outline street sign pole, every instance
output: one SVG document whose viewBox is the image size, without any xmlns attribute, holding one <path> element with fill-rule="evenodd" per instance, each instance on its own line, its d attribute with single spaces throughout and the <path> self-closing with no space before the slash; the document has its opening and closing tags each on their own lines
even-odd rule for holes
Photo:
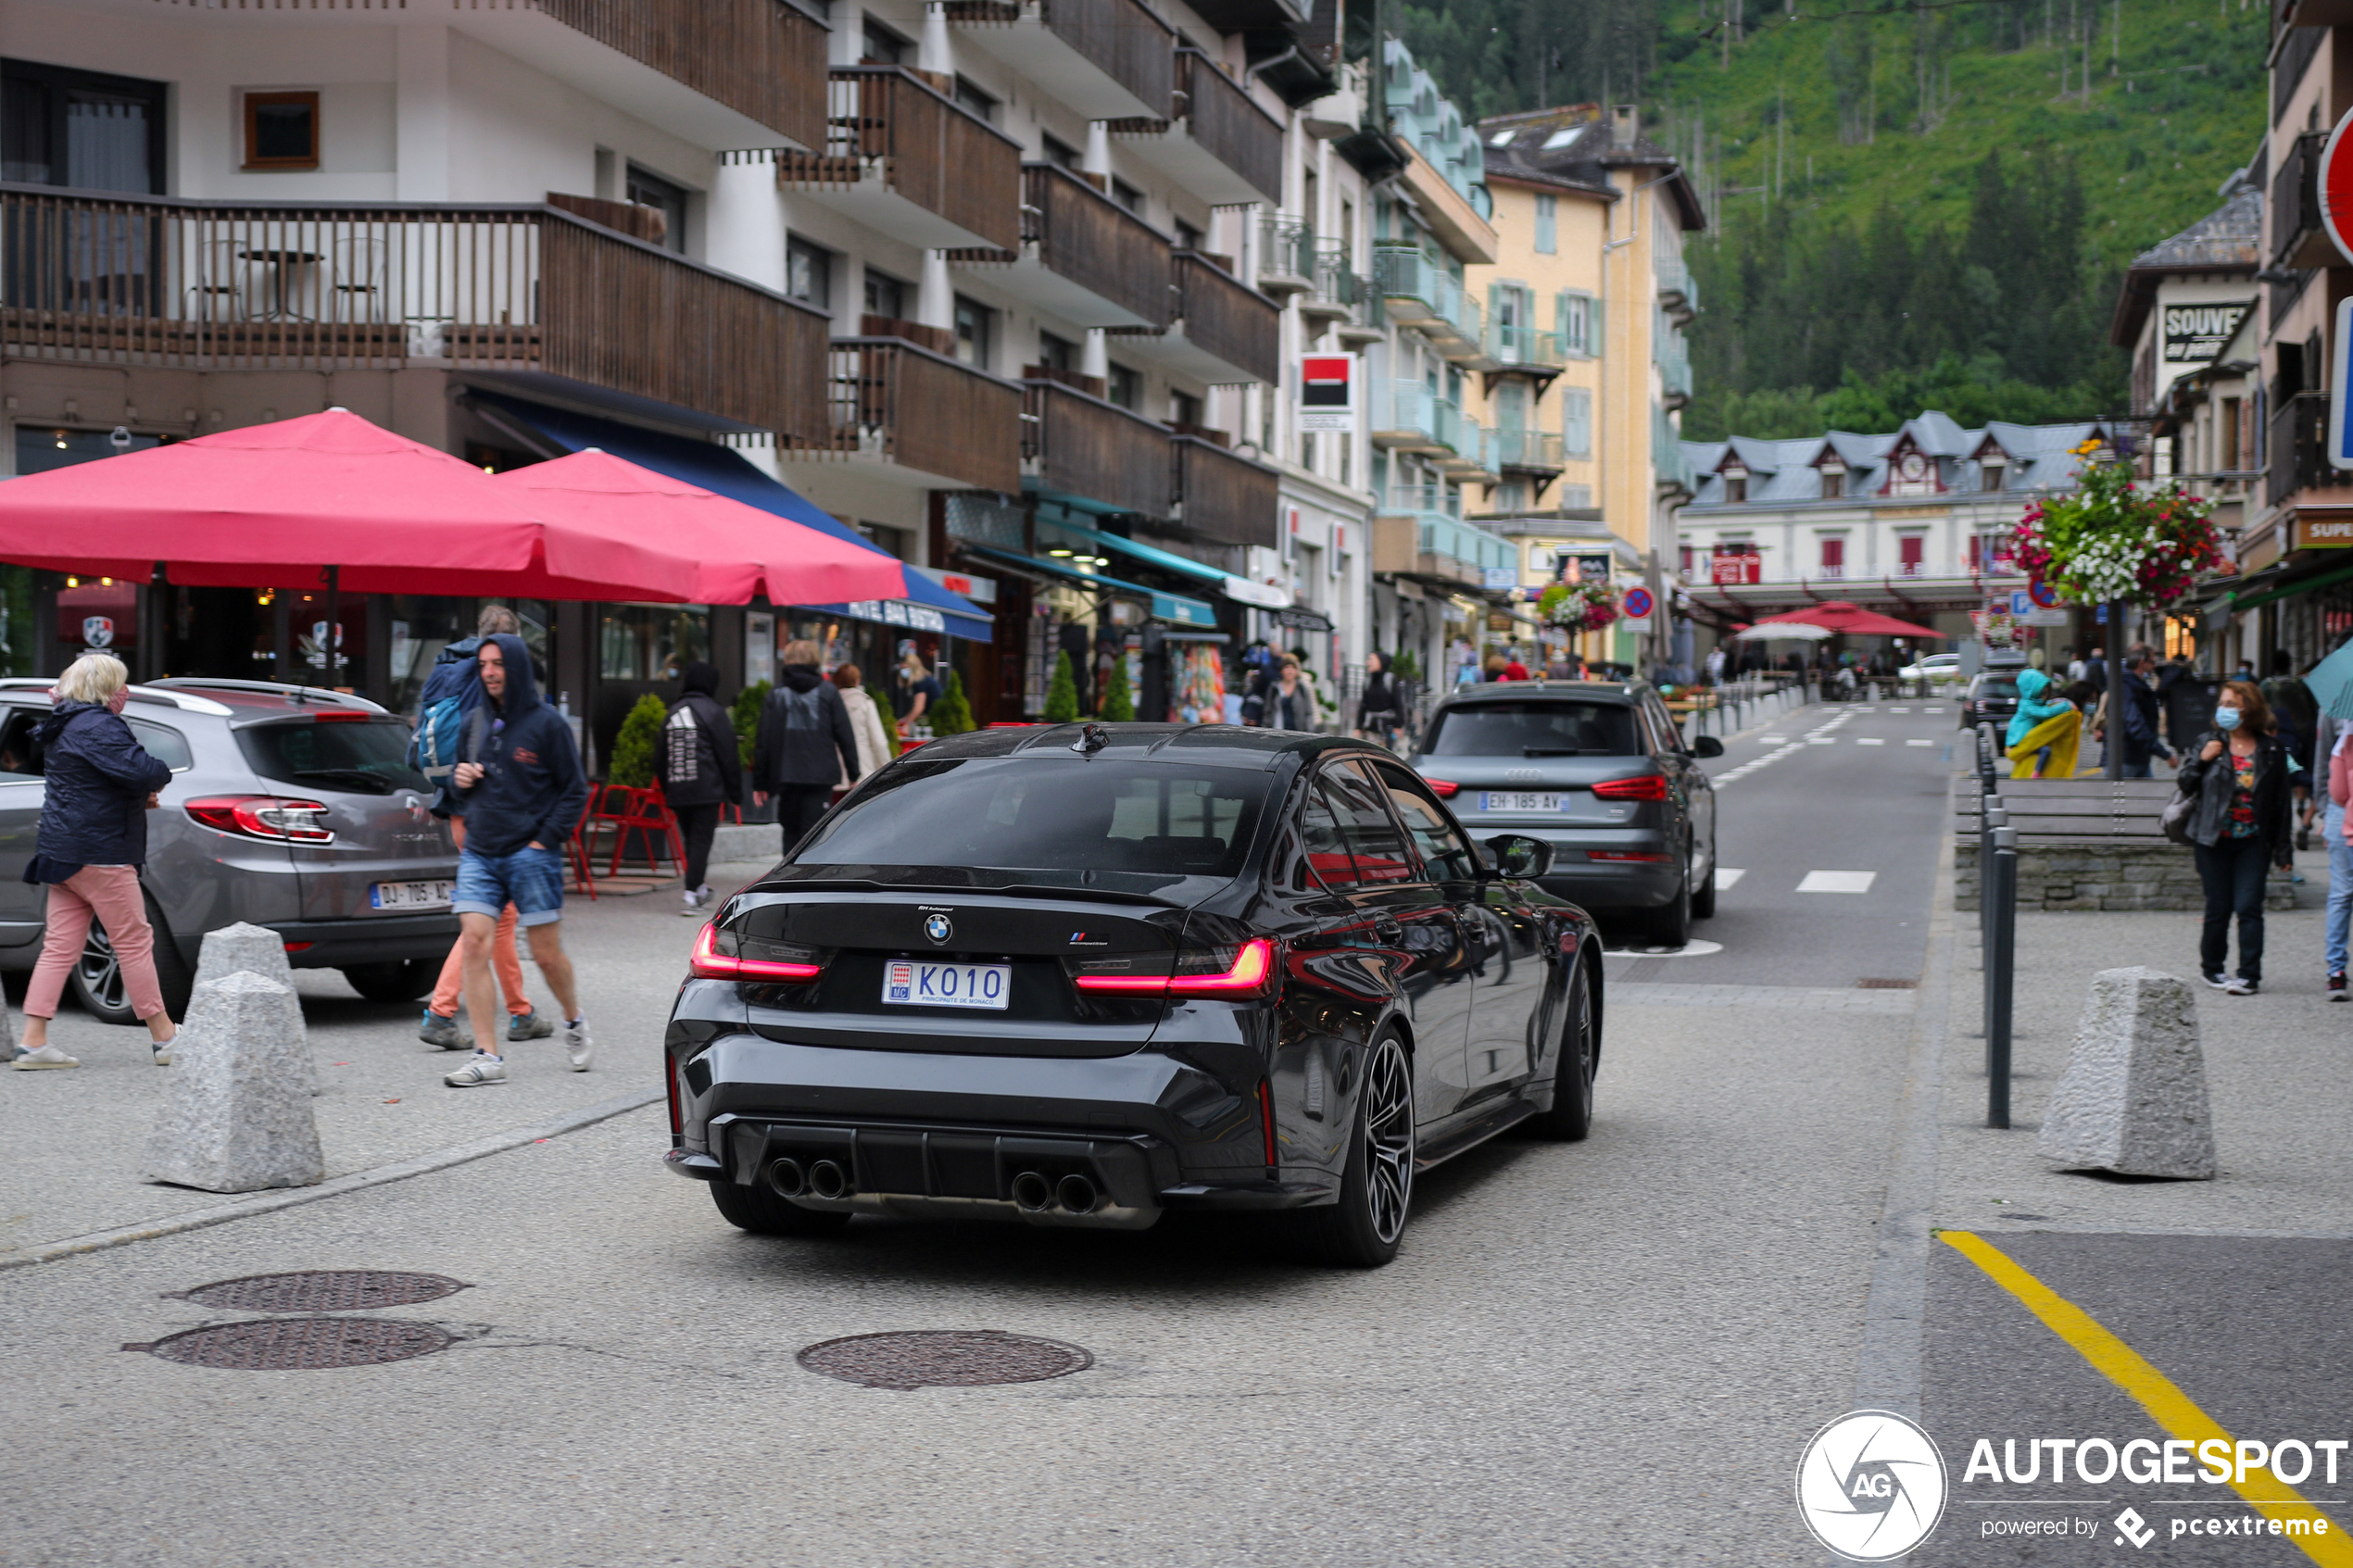
<svg viewBox="0 0 2353 1568">
<path fill-rule="evenodd" d="M 2125 605 L 2121 600 L 2111 600 L 2108 607 L 2108 624 L 2103 651 L 2108 713 L 2105 746 L 2105 775 L 2109 781 L 2120 783 L 2124 779 L 2120 684 L 2124 668 L 2122 638 Z"/>
</svg>

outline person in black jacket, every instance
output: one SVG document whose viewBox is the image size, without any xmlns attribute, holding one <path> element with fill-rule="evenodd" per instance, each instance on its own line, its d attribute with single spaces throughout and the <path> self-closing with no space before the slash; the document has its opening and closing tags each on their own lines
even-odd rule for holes
<svg viewBox="0 0 2353 1568">
<path fill-rule="evenodd" d="M 705 880 L 711 849 L 723 806 L 741 804 L 742 794 L 739 744 L 728 711 L 715 698 L 720 671 L 708 662 L 694 662 L 681 671 L 682 694 L 665 719 L 655 763 L 665 798 L 677 818 L 686 850 L 684 913 L 691 915 L 711 903 L 713 896 Z"/>
<path fill-rule="evenodd" d="M 2188 827 L 2206 898 L 2200 953 L 2202 972 L 2208 985 L 2234 996 L 2255 995 L 2259 986 L 2265 934 L 2264 896 L 2268 871 L 2291 863 L 2290 775 L 2299 766 L 2276 734 L 2261 691 L 2252 682 L 2232 681 L 2223 687 L 2215 714 L 2216 726 L 2194 742 L 2180 775 L 2179 793 L 2195 800 Z M 2237 972 L 2224 974 L 2229 925 L 2236 913 L 2241 954 Z"/>
<path fill-rule="evenodd" d="M 1376 650 L 1367 654 L 1365 682 L 1358 701 L 1357 732 L 1360 738 L 1373 739 L 1394 749 L 1397 734 L 1403 721 L 1402 697 L 1385 656 Z"/>
<path fill-rule="evenodd" d="M 34 856 L 24 875 L 26 883 L 48 884 L 44 946 L 26 995 L 24 1050 L 12 1064 L 19 1069 L 69 1068 L 80 1064 L 46 1039 L 70 969 L 82 956 L 94 918 L 103 925 L 117 958 L 133 1010 L 149 1028 L 153 1059 L 159 1066 L 170 1063 L 176 1027 L 167 1010 L 154 961 L 155 938 L 139 877 L 146 847 L 145 814 L 171 778 L 170 768 L 146 752 L 120 715 L 127 697 L 128 671 L 121 661 L 109 654 L 89 653 L 73 661 L 53 690 L 53 712 L 37 726 L 45 786 Z"/>
<path fill-rule="evenodd" d="M 518 635 L 499 633 L 484 638 L 476 659 L 486 701 L 471 713 L 451 783 L 467 825 L 452 907 L 460 919 L 467 1009 L 477 1048 L 468 1062 L 444 1078 L 452 1088 L 479 1086 L 506 1081 L 496 1029 L 497 996 L 492 981 L 491 947 L 497 921 L 508 903 L 514 905 L 540 972 L 557 997 L 564 1022 L 561 1035 L 572 1070 L 588 1071 L 592 1046 L 560 932 L 565 871 L 564 847 L 579 823 L 586 799 L 586 781 L 569 723 L 538 696 L 528 648 Z"/>
<path fill-rule="evenodd" d="M 789 643 L 782 654 L 780 679 L 762 708 L 756 734 L 753 781 L 755 804 L 764 805 L 771 794 L 776 797 L 785 849 L 787 854 L 825 812 L 838 780 L 860 775 L 855 734 L 839 691 L 821 675 L 816 644 L 804 639 Z"/>
</svg>

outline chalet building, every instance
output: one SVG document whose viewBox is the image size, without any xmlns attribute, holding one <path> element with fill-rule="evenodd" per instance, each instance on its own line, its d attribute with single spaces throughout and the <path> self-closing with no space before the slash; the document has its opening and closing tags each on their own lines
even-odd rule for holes
<svg viewBox="0 0 2353 1568">
<path fill-rule="evenodd" d="M 1825 599 L 1846 600 L 1960 635 L 1968 634 L 1967 613 L 2028 583 L 2010 555 L 2012 531 L 2033 496 L 2073 489 L 2083 462 L 2074 452 L 2087 441 L 2108 442 L 2107 427 L 2097 422 L 2030 426 L 1995 422 L 1975 431 L 1931 410 L 1887 435 L 1834 432 L 1795 439 L 1681 444 L 1694 495 L 1680 511 L 1680 566 L 1693 609 L 1721 629 Z"/>
<path fill-rule="evenodd" d="M 768 678 L 784 640 L 809 634 L 880 682 L 906 646 L 961 672 L 983 721 L 1035 712 L 1057 651 L 1073 650 L 1087 680 L 1117 656 L 1141 657 L 1147 700 L 1215 715 L 1227 650 L 1302 608 L 1335 625 L 1365 577 L 1371 473 L 1363 442 L 1308 452 L 1277 437 L 1284 356 L 1378 319 L 1364 291 L 1380 223 L 1367 181 L 1403 157 L 1342 82 L 1338 19 L 1285 0 L 693 0 L 403 7 L 354 0 L 246 6 L 173 0 L 0 0 L 0 469 L 16 473 L 338 406 L 496 470 L 593 445 L 882 548 L 912 566 L 910 597 L 891 604 L 728 607 L 524 605 L 551 681 L 603 752 L 625 709 L 692 658 L 718 661 L 730 685 Z M 88 583 L 9 569 L 5 579 L 10 671 L 52 671 L 73 653 L 86 601 L 116 607 L 137 671 L 321 678 L 403 706 L 447 640 L 471 628 L 474 601 L 351 595 L 332 635 L 297 583 L 262 591 Z M 1262 287 L 1288 221 L 1318 226 L 1311 255 L 1336 297 L 1280 298 Z M 1287 527 L 1286 485 L 1329 515 Z"/>
</svg>

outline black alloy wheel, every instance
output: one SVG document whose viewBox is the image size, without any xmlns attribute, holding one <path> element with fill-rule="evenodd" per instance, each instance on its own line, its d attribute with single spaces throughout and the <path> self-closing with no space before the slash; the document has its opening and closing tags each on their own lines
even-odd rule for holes
<svg viewBox="0 0 2353 1568">
<path fill-rule="evenodd" d="M 1536 1136 L 1555 1141 L 1582 1141 L 1591 1128 L 1593 1100 L 1593 1079 L 1598 1060 L 1590 981 L 1581 962 L 1569 988 L 1566 1021 L 1554 1063 L 1554 1100 L 1550 1110 L 1530 1118 L 1527 1125 Z"/>
<path fill-rule="evenodd" d="M 838 1236 L 853 1218 L 849 1211 L 808 1210 L 758 1185 L 747 1187 L 724 1180 L 708 1184 L 715 1205 L 724 1219 L 738 1228 L 760 1236 L 818 1237 Z"/>
<path fill-rule="evenodd" d="M 1416 1162 L 1415 1098 L 1412 1062 L 1398 1037 L 1385 1035 L 1368 1052 L 1338 1204 L 1306 1210 L 1300 1215 L 1313 1249 L 1331 1263 L 1356 1268 L 1378 1267 L 1395 1259 L 1409 1215 Z"/>
<path fill-rule="evenodd" d="M 1691 886 L 1691 852 L 1688 841 L 1679 868 L 1680 873 L 1676 895 L 1668 904 L 1650 914 L 1647 923 L 1647 933 L 1653 946 L 1679 948 L 1689 943 L 1694 911 L 1693 897 Z"/>
</svg>

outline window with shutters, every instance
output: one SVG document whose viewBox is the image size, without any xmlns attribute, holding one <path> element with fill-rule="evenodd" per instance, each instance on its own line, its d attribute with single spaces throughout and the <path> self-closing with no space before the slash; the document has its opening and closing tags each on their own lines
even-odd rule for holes
<svg viewBox="0 0 2353 1568">
<path fill-rule="evenodd" d="M 1535 199 L 1535 232 L 1534 248 L 1538 254 L 1556 254 L 1557 199 L 1551 194 L 1538 194 Z"/>
<path fill-rule="evenodd" d="M 1570 458 L 1590 458 L 1592 448 L 1592 392 L 1586 388 L 1571 386 L 1561 389 L 1562 438 L 1564 456 Z"/>
<path fill-rule="evenodd" d="M 1564 290 L 1557 297 L 1555 329 L 1561 339 L 1564 352 L 1570 357 L 1588 357 L 1592 351 L 1589 346 L 1590 296 Z"/>
</svg>

